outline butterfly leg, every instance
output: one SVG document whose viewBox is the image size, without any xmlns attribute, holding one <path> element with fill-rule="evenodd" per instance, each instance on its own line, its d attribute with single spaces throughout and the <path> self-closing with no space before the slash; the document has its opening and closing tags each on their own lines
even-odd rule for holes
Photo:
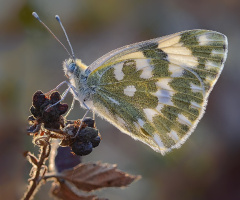
<svg viewBox="0 0 240 200">
<path fill-rule="evenodd" d="M 83 124 L 83 122 L 87 115 L 90 110 L 90 109 L 83 101 L 83 104 L 86 108 L 87 110 L 83 117 L 82 118 L 80 125 L 76 134 L 74 137 L 74 138 L 78 136 L 80 134 L 80 130 Z"/>
<path fill-rule="evenodd" d="M 44 94 L 46 95 L 50 94 L 54 91 L 58 90 L 62 85 L 67 84 L 68 86 L 72 85 L 67 81 L 64 81 L 62 82 L 53 89 L 46 93 Z"/>
<path fill-rule="evenodd" d="M 75 98 L 73 98 L 71 106 L 69 110 L 64 117 L 67 118 L 67 117 L 73 109 L 75 104 Z"/>
<path fill-rule="evenodd" d="M 76 91 L 75 87 L 71 85 L 71 84 L 67 82 L 68 86 L 69 86 L 63 93 L 60 100 L 57 102 L 53 104 L 46 109 L 46 111 L 52 107 L 63 101 L 66 97 L 70 90 L 71 88 L 73 92 L 76 93 Z M 74 100 L 73 102 L 70 109 L 72 109 L 72 108 L 74 105 Z M 63 85 L 63 82 L 62 83 Z"/>
</svg>

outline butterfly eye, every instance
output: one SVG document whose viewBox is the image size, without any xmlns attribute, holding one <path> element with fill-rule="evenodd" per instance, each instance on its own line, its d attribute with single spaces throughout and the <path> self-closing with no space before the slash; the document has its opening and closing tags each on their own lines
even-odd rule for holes
<svg viewBox="0 0 240 200">
<path fill-rule="evenodd" d="M 71 73 L 73 73 L 76 67 L 75 63 L 71 63 L 68 68 L 68 71 Z"/>
</svg>

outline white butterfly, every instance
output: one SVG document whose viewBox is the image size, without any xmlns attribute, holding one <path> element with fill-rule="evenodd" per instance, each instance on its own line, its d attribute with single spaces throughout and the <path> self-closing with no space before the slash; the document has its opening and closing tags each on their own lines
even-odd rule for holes
<svg viewBox="0 0 240 200">
<path fill-rule="evenodd" d="M 75 99 L 79 101 L 85 109 L 94 111 L 119 129 L 133 138 L 139 140 L 148 145 L 156 151 L 164 154 L 174 148 L 179 148 L 186 140 L 193 131 L 204 113 L 209 94 L 213 88 L 223 68 L 227 55 L 227 38 L 222 34 L 214 31 L 204 30 L 190 30 L 122 47 L 107 54 L 97 60 L 88 67 L 84 64 L 79 59 L 75 59 L 73 51 L 70 59 L 66 60 L 63 65 L 65 75 L 69 78 L 69 82 L 65 81 L 60 84 L 57 88 L 67 82 L 68 88 L 64 94 L 62 99 L 71 91 Z M 36 13 L 33 15 L 42 23 Z M 58 16 L 57 18 L 66 34 Z"/>
</svg>

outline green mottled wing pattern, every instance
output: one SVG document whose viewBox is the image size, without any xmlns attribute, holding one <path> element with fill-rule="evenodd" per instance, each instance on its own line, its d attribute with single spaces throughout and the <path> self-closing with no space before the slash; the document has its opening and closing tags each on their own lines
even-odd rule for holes
<svg viewBox="0 0 240 200">
<path fill-rule="evenodd" d="M 94 63 L 87 69 L 90 73 L 87 82 L 88 86 L 95 89 L 95 93 L 92 96 L 93 104 L 93 108 L 98 114 L 106 119 L 122 131 L 135 139 L 139 140 L 148 145 L 155 150 L 164 154 L 174 148 L 180 147 L 190 135 L 203 115 L 209 94 L 218 78 L 222 70 L 227 54 L 227 39 L 223 34 L 212 31 L 204 30 L 190 30 L 159 38 L 123 47 L 107 54 Z"/>
</svg>

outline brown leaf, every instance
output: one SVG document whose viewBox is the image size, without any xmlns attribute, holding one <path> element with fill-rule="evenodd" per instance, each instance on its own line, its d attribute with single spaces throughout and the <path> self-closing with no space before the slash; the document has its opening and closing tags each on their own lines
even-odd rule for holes
<svg viewBox="0 0 240 200">
<path fill-rule="evenodd" d="M 122 187 L 126 186 L 130 184 L 135 180 L 139 180 L 140 176 L 136 176 L 130 175 L 117 169 L 117 165 L 105 164 L 98 162 L 100 163 L 94 163 L 80 164 L 75 167 L 72 169 L 63 171 L 63 172 L 55 176 L 55 177 L 64 179 L 75 185 L 78 189 L 85 191 L 90 191 L 106 187 Z"/>
<path fill-rule="evenodd" d="M 55 197 L 62 200 L 108 200 L 106 199 L 100 199 L 96 196 L 92 195 L 89 195 L 79 191 L 74 191 L 74 187 L 73 189 L 69 183 L 68 185 L 66 181 L 56 181 L 52 183 L 51 194 Z"/>
</svg>

